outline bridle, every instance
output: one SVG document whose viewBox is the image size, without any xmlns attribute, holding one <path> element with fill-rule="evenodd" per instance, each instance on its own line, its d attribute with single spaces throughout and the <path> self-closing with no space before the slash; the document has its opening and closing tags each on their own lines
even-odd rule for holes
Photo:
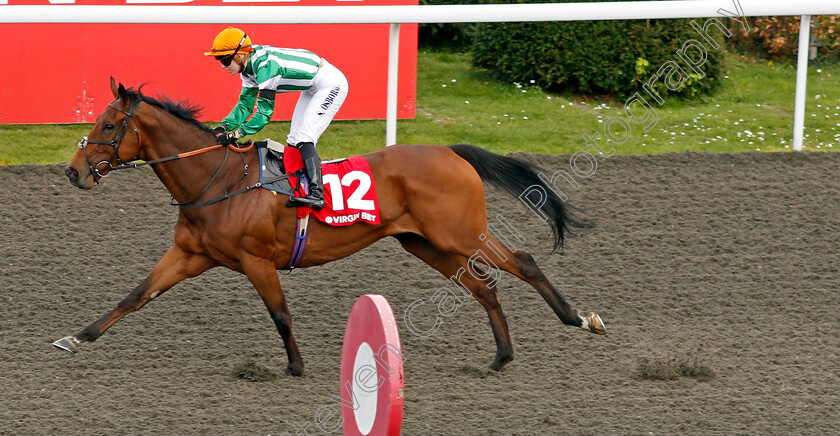
<svg viewBox="0 0 840 436">
<path fill-rule="evenodd" d="M 200 154 L 218 149 L 225 146 L 219 144 L 162 158 L 140 162 L 135 162 L 141 159 L 140 152 L 140 141 L 139 132 L 136 127 L 133 127 L 138 143 L 138 154 L 127 162 L 123 162 L 119 156 L 119 149 L 125 136 L 129 123 L 139 101 L 139 100 L 132 100 L 127 111 L 117 107 L 111 103 L 107 106 L 126 115 L 118 132 L 111 141 L 91 141 L 86 136 L 79 142 L 78 146 L 82 151 L 91 173 L 99 177 L 93 179 L 97 185 L 100 179 L 108 176 L 112 171 L 140 167 L 175 160 Z M 244 179 L 248 174 L 248 166 L 243 154 L 252 149 L 254 145 L 252 141 L 248 146 L 240 147 L 231 144 L 227 145 L 222 163 L 205 187 L 194 198 L 180 203 L 174 200 L 174 196 L 170 196 L 170 204 L 186 209 L 190 209 L 205 206 L 252 190 L 263 185 L 259 182 L 231 193 L 226 189 L 223 195 L 207 201 L 196 203 L 199 198 L 208 190 L 222 171 L 226 164 L 231 150 L 239 153 L 244 165 L 242 177 L 235 184 Z M 110 145 L 114 151 L 109 160 L 104 160 L 93 166 L 85 148 L 88 144 L 103 145 Z M 106 163 L 110 171 L 105 174 L 100 173 L 99 168 Z M 110 162 L 116 159 L 118 165 L 114 166 Z"/>
<path fill-rule="evenodd" d="M 82 151 L 91 173 L 99 177 L 94 179 L 95 183 L 99 184 L 99 179 L 106 177 L 114 170 L 129 168 L 134 166 L 122 161 L 119 156 L 119 149 L 123 140 L 132 116 L 136 108 L 138 101 L 134 100 L 130 104 L 128 112 L 115 106 L 112 102 L 107 106 L 126 115 L 119 130 L 111 141 L 95 141 L 89 140 L 86 135 L 79 143 L 78 146 Z M 113 153 L 110 158 L 93 165 L 87 153 L 86 148 L 87 144 L 104 145 L 110 145 L 113 149 Z M 109 172 L 103 174 L 98 170 L 103 164 L 107 164 L 109 168 Z M 135 126 L 134 132 L 140 144 L 139 132 Z M 128 161 L 131 162 L 140 159 L 138 147 L 138 155 Z M 110 163 L 116 158 L 118 165 L 114 166 Z"/>
</svg>

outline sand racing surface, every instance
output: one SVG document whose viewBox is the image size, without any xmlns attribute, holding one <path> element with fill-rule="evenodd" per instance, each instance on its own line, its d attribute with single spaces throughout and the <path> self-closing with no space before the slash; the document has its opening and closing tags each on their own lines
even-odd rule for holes
<svg viewBox="0 0 840 436">
<path fill-rule="evenodd" d="M 315 412 L 339 393 L 340 354 L 345 322 L 355 299 L 366 292 L 386 295 L 400 323 L 406 383 L 403 435 L 798 434 L 840 434 L 840 153 L 797 153 L 684 154 L 620 156 L 599 160 L 596 173 L 566 193 L 597 226 L 567 240 L 564 253 L 552 253 L 549 227 L 514 197 L 488 190 L 489 217 L 501 213 L 527 240 L 520 248 L 530 251 L 547 276 L 577 310 L 599 312 L 610 333 L 600 337 L 562 324 L 535 290 L 511 275 L 504 275 L 498 289 L 514 342 L 515 359 L 500 373 L 489 370 L 496 348 L 484 308 L 471 299 L 428 337 L 417 337 L 404 325 L 403 312 L 419 298 L 428 303 L 415 311 L 415 323 L 429 328 L 436 314 L 429 298 L 449 281 L 402 249 L 394 239 L 385 239 L 345 260 L 280 276 L 294 321 L 294 331 L 307 368 L 300 379 L 282 374 L 287 362 L 280 338 L 258 295 L 244 276 L 220 267 L 178 285 L 142 309 L 124 318 L 94 343 L 85 343 L 77 355 L 61 353 L 50 342 L 77 332 L 119 303 L 148 273 L 170 246 L 177 210 L 168 204 L 168 194 L 149 168 L 117 173 L 89 192 L 70 186 L 60 165 L 0 166 L 0 399 L 0 435 L 231 435 L 326 434 L 315 425 Z M 539 164 L 548 174 L 569 169 L 568 156 L 518 155 Z M 241 378 L 248 368 L 276 373 Z"/>
</svg>

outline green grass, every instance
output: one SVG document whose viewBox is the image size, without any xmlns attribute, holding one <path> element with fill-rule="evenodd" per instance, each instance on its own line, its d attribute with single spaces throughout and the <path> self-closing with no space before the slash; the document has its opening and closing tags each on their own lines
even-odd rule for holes
<svg viewBox="0 0 840 436">
<path fill-rule="evenodd" d="M 501 83 L 490 78 L 487 72 L 470 67 L 468 57 L 462 54 L 420 51 L 418 59 L 417 118 L 398 122 L 398 142 L 417 144 L 472 143 L 498 153 L 521 151 L 553 154 L 570 153 L 587 148 L 580 135 L 603 130 L 603 122 L 613 116 L 623 116 L 624 110 L 609 99 L 586 97 L 550 95 L 527 84 Z M 791 148 L 796 67 L 770 63 L 728 54 L 729 71 L 716 95 L 684 103 L 672 99 L 657 108 L 659 119 L 655 127 L 646 133 L 635 123 L 629 140 L 613 146 L 619 154 L 644 154 L 680 151 L 783 151 Z M 63 125 L 0 125 L 0 164 L 43 163 L 67 162 L 76 150 L 75 144 L 92 128 L 90 124 Z M 809 149 L 832 149 L 840 146 L 840 64 L 815 66 L 809 69 L 805 146 Z M 385 121 L 334 121 L 321 140 L 319 150 L 325 159 L 364 153 L 383 147 L 385 139 Z M 289 127 L 289 122 L 272 122 L 255 137 L 284 139 Z"/>
</svg>

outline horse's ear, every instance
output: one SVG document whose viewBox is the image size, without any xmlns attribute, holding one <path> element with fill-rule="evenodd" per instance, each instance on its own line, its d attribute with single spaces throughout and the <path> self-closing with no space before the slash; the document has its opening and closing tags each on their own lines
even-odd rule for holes
<svg viewBox="0 0 840 436">
<path fill-rule="evenodd" d="M 129 101 L 128 95 L 125 88 L 121 82 L 119 85 L 118 94 L 120 99 L 123 103 L 127 105 Z"/>
<path fill-rule="evenodd" d="M 128 95 L 126 90 L 122 83 L 118 84 L 112 76 L 110 79 L 111 90 L 115 98 L 119 98 L 121 101 L 126 102 L 128 101 Z"/>
</svg>

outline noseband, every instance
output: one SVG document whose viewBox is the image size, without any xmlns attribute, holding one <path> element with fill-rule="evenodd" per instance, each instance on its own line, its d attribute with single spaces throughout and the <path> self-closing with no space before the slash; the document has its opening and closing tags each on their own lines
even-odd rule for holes
<svg viewBox="0 0 840 436">
<path fill-rule="evenodd" d="M 119 149 L 127 131 L 128 125 L 135 110 L 137 105 L 137 100 L 131 102 L 128 112 L 115 106 L 110 102 L 108 106 L 113 109 L 126 115 L 121 127 L 113 139 L 107 142 L 103 141 L 95 141 L 89 140 L 86 136 L 79 142 L 78 146 L 82 151 L 84 155 L 91 174 L 94 174 L 99 177 L 94 180 L 98 184 L 99 180 L 109 175 L 111 171 L 120 169 L 131 168 L 132 166 L 122 161 L 119 156 Z M 104 160 L 94 165 L 91 161 L 86 151 L 87 144 L 104 145 L 110 145 L 113 149 L 113 153 L 109 160 Z M 100 173 L 99 169 L 104 163 L 109 167 L 109 171 L 105 174 Z M 134 131 L 139 144 L 140 140 L 138 131 L 135 126 Z M 138 155 L 128 161 L 130 162 L 140 159 L 138 150 Z M 118 166 L 113 166 L 110 162 L 116 159 Z"/>
<path fill-rule="evenodd" d="M 138 146 L 138 155 L 124 163 L 119 156 L 119 149 L 123 140 L 133 113 L 139 100 L 131 101 L 128 111 L 124 111 L 110 103 L 109 107 L 126 115 L 122 125 L 112 141 L 91 141 L 85 136 L 78 145 L 84 155 L 91 174 L 95 175 L 94 180 L 98 185 L 99 180 L 109 175 L 111 171 L 133 168 L 171 161 L 204 153 L 225 147 L 225 156 L 220 166 L 205 187 L 193 198 L 180 204 L 170 195 L 170 204 L 186 209 L 201 207 L 250 191 L 261 186 L 260 182 L 230 193 L 227 188 L 223 195 L 203 202 L 196 202 L 210 187 L 223 170 L 228 160 L 229 152 L 234 151 L 240 154 L 244 167 L 242 177 L 234 183 L 244 180 L 248 173 L 248 165 L 243 154 L 254 147 L 253 142 L 244 147 L 239 147 L 232 144 L 225 146 L 220 144 L 157 159 L 141 162 L 134 162 L 141 159 L 140 152 Z M 114 151 L 109 160 L 99 162 L 94 167 L 86 151 L 87 144 L 110 145 Z M 104 164 L 108 165 L 110 171 L 104 174 L 100 173 L 99 168 Z M 139 132 L 135 126 L 134 131 L 139 145 L 140 143 Z M 118 162 L 117 166 L 110 164 L 114 159 Z"/>
</svg>

